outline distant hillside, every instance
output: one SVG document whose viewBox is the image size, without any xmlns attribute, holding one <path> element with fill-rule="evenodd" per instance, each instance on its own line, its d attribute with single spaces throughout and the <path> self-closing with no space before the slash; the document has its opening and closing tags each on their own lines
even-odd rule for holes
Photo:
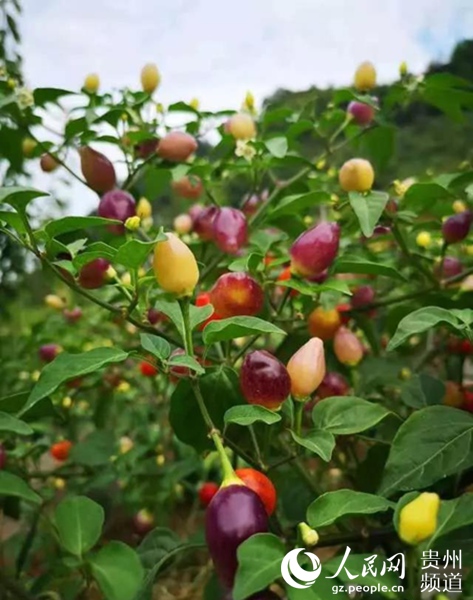
<svg viewBox="0 0 473 600">
<path fill-rule="evenodd" d="M 403 109 L 397 109 L 393 116 L 399 128 L 394 140 L 395 148 L 393 155 L 380 174 L 384 180 L 424 174 L 428 169 L 456 170 L 463 161 L 473 162 L 473 111 L 465 115 L 464 122 L 456 122 L 447 117 L 434 107 L 423 103 L 413 103 Z M 264 102 L 265 109 L 272 109 L 280 107 L 288 107 L 294 110 L 302 110 L 310 105 L 317 112 L 329 103 L 336 90 L 312 87 L 308 90 L 295 92 L 279 89 Z M 444 64 L 432 64 L 425 75 L 437 73 L 449 73 L 473 83 L 473 40 L 465 40 L 456 46 L 448 63 Z M 313 136 L 307 135 L 299 138 L 307 156 L 315 156 L 320 145 Z M 379 99 L 381 106 L 389 88 L 381 85 L 374 93 Z M 341 153 L 337 156 L 337 162 L 341 162 L 349 155 Z"/>
</svg>

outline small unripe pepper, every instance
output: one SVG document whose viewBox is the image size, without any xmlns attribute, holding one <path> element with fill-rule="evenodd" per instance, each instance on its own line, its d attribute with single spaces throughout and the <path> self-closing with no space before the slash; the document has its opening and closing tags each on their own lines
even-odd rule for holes
<svg viewBox="0 0 473 600">
<path fill-rule="evenodd" d="M 440 499 L 437 494 L 425 492 L 419 495 L 416 499 L 404 506 L 400 512 L 398 529 L 400 538 L 405 542 L 411 545 L 416 545 L 426 539 L 433 535 L 437 527 L 438 514 L 440 506 Z"/>
<path fill-rule="evenodd" d="M 362 360 L 364 353 L 364 349 L 362 344 L 358 337 L 351 331 L 347 328 L 342 326 L 337 331 L 334 338 L 334 352 L 338 360 L 343 364 L 354 367 Z"/>
</svg>

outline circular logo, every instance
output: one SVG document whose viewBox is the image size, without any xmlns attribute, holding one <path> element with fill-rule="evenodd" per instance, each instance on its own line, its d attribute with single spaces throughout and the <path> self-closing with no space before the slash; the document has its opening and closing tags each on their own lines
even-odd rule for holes
<svg viewBox="0 0 473 600">
<path fill-rule="evenodd" d="M 284 581 L 294 588 L 303 589 L 310 587 L 320 575 L 322 566 L 318 557 L 310 552 L 304 552 L 305 555 L 311 560 L 313 571 L 307 571 L 300 566 L 298 560 L 298 556 L 305 548 L 296 548 L 288 553 L 284 558 L 281 565 L 281 573 Z M 294 580 L 293 576 L 304 583 L 304 585 Z"/>
</svg>

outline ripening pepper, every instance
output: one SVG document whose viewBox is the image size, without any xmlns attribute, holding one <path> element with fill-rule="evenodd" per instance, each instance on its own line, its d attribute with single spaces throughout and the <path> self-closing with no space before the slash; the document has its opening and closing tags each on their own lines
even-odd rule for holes
<svg viewBox="0 0 473 600">
<path fill-rule="evenodd" d="M 421 494 L 415 499 L 401 509 L 399 519 L 399 526 L 398 530 L 400 538 L 405 542 L 411 545 L 416 545 L 426 539 L 433 535 L 437 527 L 437 522 L 440 505 L 440 498 L 436 493 L 426 493 Z"/>
<path fill-rule="evenodd" d="M 362 360 L 364 353 L 364 349 L 362 344 L 358 337 L 351 331 L 347 328 L 342 326 L 337 331 L 334 337 L 333 343 L 334 345 L 334 352 L 337 358 L 341 363 L 352 367 L 357 365 Z"/>
<path fill-rule="evenodd" d="M 331 222 L 320 222 L 318 225 L 302 233 L 295 241 L 292 245 L 290 250 L 291 260 L 291 268 L 292 272 L 302 277 L 308 278 L 312 278 L 319 275 L 332 264 L 338 252 L 340 235 L 340 227 L 337 223 Z"/>
<path fill-rule="evenodd" d="M 295 400 L 303 400 L 309 397 L 318 387 L 324 378 L 326 371 L 325 356 L 323 343 L 321 339 L 313 337 L 296 352 L 290 359 L 287 365 L 287 370 L 291 379 L 291 393 Z"/>
<path fill-rule="evenodd" d="M 158 242 L 155 247 L 154 254 L 153 268 L 158 283 L 164 291 L 181 296 L 191 295 L 199 279 L 199 271 L 196 260 L 194 255 L 187 245 L 174 234 L 168 232 L 166 241 Z"/>
<path fill-rule="evenodd" d="M 308 320 L 308 325 L 309 331 L 312 336 L 321 338 L 323 340 L 329 340 L 333 338 L 336 332 L 342 323 L 341 320 L 340 315 L 337 309 L 332 309 L 326 310 L 321 306 L 319 306 L 310 313 Z"/>
</svg>

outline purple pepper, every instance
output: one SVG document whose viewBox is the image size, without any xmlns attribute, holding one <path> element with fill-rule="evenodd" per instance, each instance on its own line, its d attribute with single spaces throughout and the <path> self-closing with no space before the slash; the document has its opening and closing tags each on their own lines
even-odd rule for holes
<svg viewBox="0 0 473 600">
<path fill-rule="evenodd" d="M 290 394 L 291 388 L 291 380 L 288 372 L 284 364 L 279 361 L 275 356 L 264 350 L 256 350 L 247 354 L 243 362 L 240 374 L 240 383 L 243 394 L 247 401 L 251 404 L 260 405 L 266 408 L 277 410 Z"/>
<path fill-rule="evenodd" d="M 375 296 L 375 290 L 369 285 L 365 285 L 357 288 L 353 294 L 351 298 L 351 306 L 356 309 L 358 309 L 373 303 Z"/>
<path fill-rule="evenodd" d="M 473 213 L 471 211 L 467 210 L 449 217 L 445 220 L 442 226 L 442 233 L 445 243 L 450 244 L 459 242 L 463 240 L 468 236 L 473 217 Z"/>
<path fill-rule="evenodd" d="M 268 519 L 266 511 L 262 502 L 257 494 L 244 485 L 231 484 L 226 487 L 222 487 L 213 498 L 206 511 L 206 539 L 210 554 L 214 564 L 217 575 L 225 588 L 232 589 L 237 569 L 237 550 L 240 544 L 253 535 L 259 533 L 268 532 Z"/>
<path fill-rule="evenodd" d="M 223 207 L 217 213 L 213 222 L 213 239 L 221 251 L 231 254 L 235 254 L 247 243 L 248 231 L 247 221 L 244 213 L 237 209 L 228 207 Z"/>
<path fill-rule="evenodd" d="M 194 224 L 194 231 L 198 234 L 201 239 L 205 241 L 209 241 L 213 239 L 213 223 L 220 209 L 215 206 L 208 206 L 199 211 L 195 216 L 196 217 L 192 216 Z"/>
<path fill-rule="evenodd" d="M 338 253 L 340 234 L 340 228 L 337 223 L 329 222 L 322 222 L 300 235 L 293 244 L 290 250 L 292 271 L 303 277 L 310 278 L 319 274 L 330 266 Z"/>
<path fill-rule="evenodd" d="M 441 263 L 436 266 L 435 270 L 435 274 L 439 277 L 445 279 L 459 275 L 463 270 L 463 266 L 460 260 L 456 257 L 450 256 L 446 256 Z"/>
<path fill-rule="evenodd" d="M 50 344 L 45 344 L 40 347 L 38 353 L 41 360 L 48 363 L 53 361 L 60 352 L 60 348 L 57 344 L 53 343 L 48 343 Z"/>
<path fill-rule="evenodd" d="M 128 192 L 121 190 L 113 190 L 104 194 L 101 199 L 98 208 L 98 214 L 100 217 L 119 220 L 123 223 L 129 218 L 136 215 L 136 207 L 134 198 Z M 123 225 L 110 225 L 109 230 L 113 233 L 119 235 L 124 233 L 125 229 Z"/>
</svg>

